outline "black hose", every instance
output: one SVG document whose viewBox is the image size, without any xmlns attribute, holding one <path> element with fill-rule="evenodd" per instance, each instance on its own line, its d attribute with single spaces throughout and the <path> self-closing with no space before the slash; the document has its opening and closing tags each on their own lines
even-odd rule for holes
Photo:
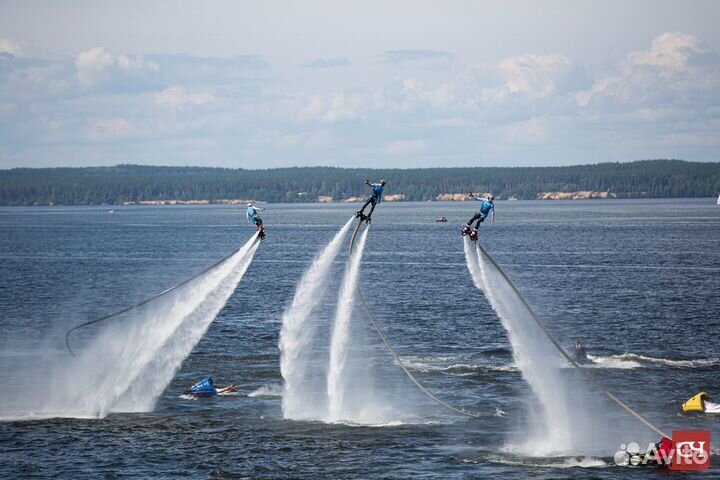
<svg viewBox="0 0 720 480">
<path fill-rule="evenodd" d="M 391 345 L 386 337 L 381 330 L 378 323 L 370 310 L 368 304 L 362 291 L 359 282 L 357 285 L 357 292 L 364 307 L 364 309 L 372 325 L 391 354 L 395 361 L 412 382 L 426 395 L 432 400 L 452 412 L 464 416 L 475 418 L 479 418 L 485 415 L 456 408 L 450 405 L 438 398 L 423 386 L 406 367 Z M 353 235 L 350 244 L 350 254 L 352 254 L 356 237 L 362 223 L 362 218 L 358 223 Z"/>
<path fill-rule="evenodd" d="M 183 286 L 215 268 L 240 251 L 244 247 L 240 247 L 200 272 L 187 279 L 160 293 L 145 300 L 112 313 L 83 323 L 74 327 L 67 332 L 65 336 L 65 344 L 67 349 L 72 356 L 77 357 L 70 345 L 69 338 L 71 333 L 81 328 L 88 326 L 107 320 L 143 306 Z M 259 241 L 256 233 L 255 242 Z"/>
<path fill-rule="evenodd" d="M 609 391 L 595 379 L 588 369 L 584 368 L 574 360 L 553 336 L 540 319 L 508 276 L 492 257 L 479 242 L 476 242 L 478 252 L 486 257 L 509 285 L 521 301 L 523 305 L 531 315 L 534 320 L 550 341 L 565 358 L 577 369 L 585 376 L 587 380 L 617 404 L 653 431 L 666 438 L 671 438 Z"/>
</svg>

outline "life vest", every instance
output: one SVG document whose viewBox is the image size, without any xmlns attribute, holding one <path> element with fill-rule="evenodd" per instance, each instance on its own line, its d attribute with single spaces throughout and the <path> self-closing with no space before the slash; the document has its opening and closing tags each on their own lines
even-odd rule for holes
<svg viewBox="0 0 720 480">
<path fill-rule="evenodd" d="M 479 211 L 483 214 L 487 215 L 494 206 L 493 202 L 486 200 L 484 200 Z"/>
<path fill-rule="evenodd" d="M 382 194 L 383 190 L 383 186 L 379 184 L 373 186 L 373 198 L 375 199 L 376 203 L 380 203 L 381 201 Z"/>
</svg>

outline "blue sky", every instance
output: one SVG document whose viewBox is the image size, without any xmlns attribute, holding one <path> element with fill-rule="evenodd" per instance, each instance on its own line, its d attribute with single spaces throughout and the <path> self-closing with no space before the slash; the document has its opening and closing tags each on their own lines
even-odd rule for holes
<svg viewBox="0 0 720 480">
<path fill-rule="evenodd" d="M 341 2 L 319 1 L 76 1 L 4 0 L 0 6 L 0 168 L 111 165 L 122 163 L 260 168 L 317 165 L 356 167 L 523 166 L 564 165 L 657 158 L 678 158 L 695 161 L 720 161 L 720 2 L 712 1 L 375 1 Z"/>
</svg>

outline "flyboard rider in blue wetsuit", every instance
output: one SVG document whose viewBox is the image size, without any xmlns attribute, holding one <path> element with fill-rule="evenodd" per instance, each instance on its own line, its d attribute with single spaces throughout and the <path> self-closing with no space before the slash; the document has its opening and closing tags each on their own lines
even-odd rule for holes
<svg viewBox="0 0 720 480">
<path fill-rule="evenodd" d="M 356 212 L 356 216 L 362 221 L 366 221 L 366 223 L 371 223 L 371 216 L 377 204 L 382 201 L 383 186 L 384 187 L 387 181 L 382 180 L 378 183 L 370 183 L 368 179 L 365 183 L 373 188 L 372 195 L 368 199 L 360 210 Z M 371 209 L 367 217 L 364 213 L 365 208 L 371 203 Z"/>
<path fill-rule="evenodd" d="M 471 240 L 476 241 L 480 224 L 484 221 L 488 214 L 492 213 L 492 222 L 496 221 L 495 220 L 494 196 L 490 195 L 486 198 L 476 196 L 472 193 L 469 193 L 470 197 L 474 200 L 483 202 L 479 210 L 467 223 L 463 228 L 461 232 L 463 236 L 469 235 Z M 475 221 L 477 221 L 474 229 L 471 228 L 471 224 Z"/>
<path fill-rule="evenodd" d="M 256 207 L 252 202 L 247 203 L 248 208 L 246 214 L 248 223 L 252 223 L 257 226 L 257 229 L 259 233 L 259 237 L 264 240 L 265 234 L 262 219 L 258 216 L 258 211 L 264 211 L 265 209 L 260 207 Z"/>
</svg>

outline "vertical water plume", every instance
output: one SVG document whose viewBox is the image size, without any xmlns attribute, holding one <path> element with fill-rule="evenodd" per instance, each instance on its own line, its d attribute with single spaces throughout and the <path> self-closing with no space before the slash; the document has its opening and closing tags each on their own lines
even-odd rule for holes
<svg viewBox="0 0 720 480">
<path fill-rule="evenodd" d="M 475 287 L 483 291 L 485 290 L 482 280 L 482 276 L 479 265 L 479 260 L 472 243 L 467 237 L 464 237 L 464 250 L 467 268 L 470 272 Z"/>
<path fill-rule="evenodd" d="M 350 335 L 350 323 L 352 315 L 359 273 L 359 269 L 369 229 L 368 226 L 361 234 L 357 247 L 351 255 L 343 280 L 338 300 L 336 315 L 331 338 L 330 357 L 327 386 L 328 402 L 328 421 L 336 421 L 344 419 L 348 413 L 344 411 L 347 375 L 345 370 L 348 355 Z"/>
<path fill-rule="evenodd" d="M 354 216 L 342 228 L 331 241 L 317 256 L 298 284 L 292 303 L 286 310 L 283 316 L 279 342 L 281 373 L 284 381 L 282 402 L 283 416 L 290 419 L 300 419 L 317 418 L 324 413 L 326 399 L 315 392 L 308 378 L 312 373 L 310 364 L 311 346 L 316 334 L 316 325 L 312 320 L 312 316 L 325 294 L 329 281 L 329 269 L 339 253 L 342 243 L 353 223 Z"/>
</svg>

